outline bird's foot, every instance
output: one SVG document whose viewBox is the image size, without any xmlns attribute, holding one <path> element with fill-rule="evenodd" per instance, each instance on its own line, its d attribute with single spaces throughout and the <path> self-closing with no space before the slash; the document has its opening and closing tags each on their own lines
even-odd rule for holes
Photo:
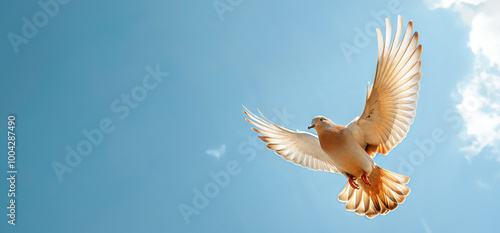
<svg viewBox="0 0 500 233">
<path fill-rule="evenodd" d="M 349 176 L 348 181 L 350 185 L 353 189 L 359 189 L 359 185 L 356 182 L 356 178 L 354 176 L 350 175 Z"/>
<path fill-rule="evenodd" d="M 361 177 L 361 178 L 365 184 L 372 186 L 371 185 L 371 184 L 368 179 L 367 176 L 367 175 L 364 171 Z"/>
</svg>

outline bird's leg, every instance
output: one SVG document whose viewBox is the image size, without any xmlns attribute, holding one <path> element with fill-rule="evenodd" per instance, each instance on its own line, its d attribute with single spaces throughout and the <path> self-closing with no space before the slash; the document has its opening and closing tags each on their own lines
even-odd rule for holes
<svg viewBox="0 0 500 233">
<path fill-rule="evenodd" d="M 368 175 L 364 172 L 363 171 L 361 178 L 365 184 L 366 184 L 371 186 L 371 184 L 368 179 L 367 176 Z"/>
<path fill-rule="evenodd" d="M 353 176 L 349 174 L 349 176 L 348 181 L 351 187 L 355 189 L 359 189 L 359 185 L 356 182 L 356 178 Z"/>
</svg>

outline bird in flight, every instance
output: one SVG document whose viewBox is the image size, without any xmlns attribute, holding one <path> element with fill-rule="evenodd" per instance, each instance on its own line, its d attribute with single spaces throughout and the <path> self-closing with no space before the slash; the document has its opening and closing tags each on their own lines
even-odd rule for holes
<svg viewBox="0 0 500 233">
<path fill-rule="evenodd" d="M 338 125 L 324 116 L 318 116 L 314 117 L 308 129 L 316 129 L 317 135 L 302 131 L 292 131 L 267 120 L 260 112 L 262 119 L 245 108 L 246 120 L 254 126 L 253 130 L 260 134 L 258 138 L 267 143 L 267 147 L 285 159 L 298 165 L 314 170 L 343 174 L 348 180 L 344 188 L 338 196 L 338 200 L 346 203 L 346 210 L 353 211 L 357 214 L 372 218 L 380 214 L 384 215 L 397 208 L 398 204 L 403 203 L 410 190 L 406 185 L 409 181 L 409 177 L 386 170 L 376 165 L 373 159 L 377 153 L 386 155 L 405 138 L 414 119 L 420 85 L 421 73 L 421 63 L 420 58 L 423 46 L 418 44 L 419 35 L 417 31 L 413 34 L 413 24 L 410 20 L 403 34 L 403 17 L 398 16 L 397 28 L 391 43 L 391 21 L 386 18 L 386 33 L 384 42 L 381 31 L 377 28 L 378 50 L 378 58 L 375 78 L 373 84 L 368 83 L 365 107 L 361 116 L 357 117 L 346 126 Z"/>
</svg>

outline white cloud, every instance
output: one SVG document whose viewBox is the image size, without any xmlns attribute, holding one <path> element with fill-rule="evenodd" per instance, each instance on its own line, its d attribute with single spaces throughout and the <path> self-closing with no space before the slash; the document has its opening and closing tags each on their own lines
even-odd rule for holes
<svg viewBox="0 0 500 233">
<path fill-rule="evenodd" d="M 473 6 L 478 5 L 483 2 L 487 1 L 488 0 L 425 0 L 425 1 L 429 8 L 433 10 L 439 8 L 448 8 L 455 4 L 456 5 L 466 3 L 466 4 L 475 5 Z"/>
<path fill-rule="evenodd" d="M 225 144 L 223 145 L 218 149 L 210 149 L 206 150 L 206 153 L 209 155 L 211 155 L 217 158 L 218 159 L 226 153 L 226 146 Z"/>
<path fill-rule="evenodd" d="M 462 98 L 461 102 L 457 106 L 458 109 L 464 121 L 464 131 L 461 136 L 468 140 L 473 141 L 460 149 L 466 153 L 466 158 L 469 160 L 474 156 L 478 155 L 485 147 L 490 147 L 494 152 L 499 151 L 500 135 L 500 76 L 486 72 L 482 72 L 475 75 L 472 80 L 461 83 L 458 88 L 458 92 Z M 496 160 L 500 161 L 500 156 L 497 152 Z"/>
<path fill-rule="evenodd" d="M 426 1 L 430 9 L 443 8 L 449 8 L 460 13 L 464 22 L 470 26 L 469 41 L 468 45 L 475 56 L 474 72 L 464 81 L 458 85 L 458 93 L 461 98 L 460 102 L 457 107 L 464 121 L 464 129 L 462 136 L 468 142 L 460 149 L 465 152 L 468 160 L 477 155 L 487 148 L 495 155 L 486 155 L 486 157 L 495 159 L 500 162 L 500 117 L 500 31 L 498 27 L 498 22 L 500 22 L 500 16 L 497 12 L 500 7 L 500 1 L 496 0 L 442 0 L 438 1 Z"/>
<path fill-rule="evenodd" d="M 486 190 L 491 190 L 492 188 L 492 186 L 488 183 L 484 181 L 480 180 L 477 180 L 476 183 L 479 188 Z"/>
<path fill-rule="evenodd" d="M 492 66 L 497 65 L 497 69 L 500 64 L 500 31 L 498 23 L 500 19 L 500 15 L 497 13 L 482 12 L 475 15 L 475 16 L 472 20 L 471 25 L 470 40 L 469 45 L 472 50 L 475 54 L 481 54 L 489 59 L 489 65 Z M 500 1 L 495 1 L 495 4 L 490 4 L 493 6 L 485 6 L 488 7 L 495 7 L 496 9 L 500 9 Z"/>
</svg>

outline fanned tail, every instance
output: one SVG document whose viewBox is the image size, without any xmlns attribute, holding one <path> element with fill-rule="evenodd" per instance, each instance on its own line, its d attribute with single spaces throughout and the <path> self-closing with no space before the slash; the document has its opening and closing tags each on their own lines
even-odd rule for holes
<svg viewBox="0 0 500 233">
<path fill-rule="evenodd" d="M 345 187 L 338 196 L 338 200 L 342 202 L 346 202 L 346 210 L 353 211 L 359 215 L 364 215 L 368 218 L 373 218 L 379 214 L 385 215 L 390 211 L 396 209 L 398 205 L 404 202 L 406 196 L 410 193 L 410 189 L 406 185 L 409 181 L 409 177 L 386 170 L 378 166 L 377 165 L 367 177 L 370 182 L 370 185 L 364 183 L 361 179 L 357 179 L 357 183 L 360 185 L 360 189 L 354 189 L 347 183 Z"/>
</svg>

